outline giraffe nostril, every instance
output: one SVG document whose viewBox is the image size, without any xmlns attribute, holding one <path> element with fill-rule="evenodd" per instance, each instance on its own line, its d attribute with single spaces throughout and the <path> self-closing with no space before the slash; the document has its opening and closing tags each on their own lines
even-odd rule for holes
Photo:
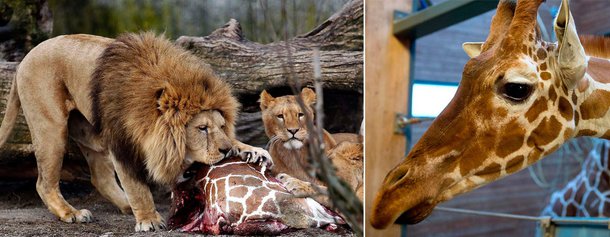
<svg viewBox="0 0 610 237">
<path fill-rule="evenodd" d="M 388 183 L 390 184 L 394 184 L 398 182 L 409 175 L 410 171 L 410 169 L 400 168 L 392 172 L 392 176 L 388 179 Z"/>
</svg>

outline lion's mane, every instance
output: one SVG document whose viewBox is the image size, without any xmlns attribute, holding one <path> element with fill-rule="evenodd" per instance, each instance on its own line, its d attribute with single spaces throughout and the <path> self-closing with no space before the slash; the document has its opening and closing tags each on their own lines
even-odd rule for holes
<svg viewBox="0 0 610 237">
<path fill-rule="evenodd" d="M 185 50 L 176 46 L 162 36 L 157 37 L 152 33 L 123 34 L 108 46 L 97 60 L 96 68 L 92 76 L 92 108 L 94 116 L 93 121 L 96 129 L 106 141 L 118 161 L 125 167 L 133 171 L 138 178 L 144 179 L 148 177 L 154 181 L 165 184 L 173 183 L 181 171 L 186 151 L 186 125 L 196 113 L 206 110 L 218 110 L 226 120 L 225 131 L 230 138 L 234 138 L 234 125 L 240 105 L 232 94 L 230 86 L 216 77 L 212 70 L 199 59 Z"/>
</svg>

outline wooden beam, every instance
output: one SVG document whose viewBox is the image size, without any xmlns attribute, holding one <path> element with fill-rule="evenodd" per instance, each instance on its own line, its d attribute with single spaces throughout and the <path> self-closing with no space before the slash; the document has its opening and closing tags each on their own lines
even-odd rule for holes
<svg viewBox="0 0 610 237">
<path fill-rule="evenodd" d="M 374 229 L 370 224 L 370 216 L 373 200 L 386 175 L 393 167 L 404 159 L 406 139 L 403 135 L 394 133 L 393 123 L 396 113 L 407 113 L 408 88 L 409 84 L 410 46 L 409 41 L 402 41 L 393 35 L 392 28 L 393 11 L 397 9 L 405 12 L 410 8 L 411 0 L 366 0 L 366 29 L 365 56 L 367 62 L 365 76 L 366 118 L 365 122 L 366 166 L 365 172 L 366 186 L 365 216 L 366 236 L 400 236 L 401 226 L 393 225 L 383 230 Z"/>
<path fill-rule="evenodd" d="M 454 0 L 452 1 L 446 1 L 410 15 L 405 18 L 394 21 L 393 28 L 394 35 L 400 38 L 411 38 L 416 39 L 471 18 L 496 8 L 499 0 Z"/>
</svg>

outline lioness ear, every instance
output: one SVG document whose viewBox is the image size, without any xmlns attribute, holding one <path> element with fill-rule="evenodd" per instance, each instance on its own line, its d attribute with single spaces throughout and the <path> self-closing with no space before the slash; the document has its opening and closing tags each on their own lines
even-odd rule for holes
<svg viewBox="0 0 610 237">
<path fill-rule="evenodd" d="M 310 105 L 314 104 L 316 101 L 316 95 L 314 91 L 311 89 L 306 87 L 302 89 L 301 94 L 302 97 L 305 104 Z"/>
<path fill-rule="evenodd" d="M 464 42 L 462 46 L 467 55 L 471 58 L 477 57 L 481 53 L 483 42 Z"/>
<path fill-rule="evenodd" d="M 259 101 L 261 110 L 264 110 L 268 108 L 274 100 L 274 97 L 269 94 L 266 90 L 263 90 L 260 95 L 260 97 Z"/>
<path fill-rule="evenodd" d="M 558 56 L 558 62 L 560 78 L 564 81 L 569 88 L 573 88 L 576 84 L 585 74 L 587 63 L 585 51 L 579 39 L 574 22 L 574 21 L 569 9 L 568 0 L 563 0 L 560 6 L 560 9 L 554 23 L 554 27 L 558 40 L 559 45 Z"/>
</svg>

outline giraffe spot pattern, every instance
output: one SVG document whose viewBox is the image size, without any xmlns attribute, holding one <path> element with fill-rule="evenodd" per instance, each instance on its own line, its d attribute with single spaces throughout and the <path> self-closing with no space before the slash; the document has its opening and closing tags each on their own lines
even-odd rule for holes
<svg viewBox="0 0 610 237">
<path fill-rule="evenodd" d="M 518 123 L 516 119 L 514 119 L 506 125 L 501 133 L 501 139 L 497 148 L 495 152 L 498 157 L 505 157 L 511 154 L 521 148 L 524 142 L 526 132 L 525 128 Z"/>
<path fill-rule="evenodd" d="M 492 149 L 494 148 L 493 143 L 496 136 L 492 134 L 493 132 L 489 133 L 478 136 L 482 141 L 487 141 L 485 145 L 481 142 L 478 142 L 464 152 L 460 161 L 460 174 L 463 176 L 470 174 L 473 170 L 480 167 L 485 160 L 489 157 L 489 153 L 483 151 Z"/>
<path fill-rule="evenodd" d="M 532 122 L 539 116 L 542 112 L 547 110 L 547 102 L 546 98 L 541 97 L 536 100 L 530 108 L 525 114 L 526 119 L 531 123 Z"/>
<path fill-rule="evenodd" d="M 597 106 L 603 104 L 610 104 L 610 91 L 599 90 L 595 90 L 580 106 L 580 110 L 583 120 L 587 120 L 591 119 L 600 118 L 605 115 L 609 108 L 608 106 Z"/>
<path fill-rule="evenodd" d="M 543 63 L 539 65 L 539 70 L 541 71 L 545 71 L 547 68 L 547 64 L 548 63 L 544 62 Z"/>
<path fill-rule="evenodd" d="M 552 77 L 550 73 L 546 71 L 544 71 L 540 73 L 540 77 L 544 80 L 548 80 L 552 78 L 550 77 Z"/>
<path fill-rule="evenodd" d="M 524 166 L 525 157 L 522 155 L 520 155 L 512 159 L 507 163 L 506 168 L 506 172 L 509 173 L 513 173 L 517 171 L 522 167 Z"/>
<path fill-rule="evenodd" d="M 484 169 L 476 173 L 477 176 L 487 175 L 491 174 L 500 173 L 501 169 L 501 165 L 495 162 L 492 163 L 484 168 Z"/>
<path fill-rule="evenodd" d="M 507 109 L 503 108 L 499 108 L 496 110 L 495 111 L 497 114 L 497 116 L 502 117 L 506 117 L 508 113 Z"/>
<path fill-rule="evenodd" d="M 537 54 L 536 54 L 539 60 L 545 60 L 547 56 L 547 52 L 542 48 L 540 48 L 537 50 Z"/>
<path fill-rule="evenodd" d="M 572 106 L 568 100 L 564 97 L 560 97 L 559 99 L 558 108 L 562 117 L 568 121 L 571 121 L 573 118 L 573 111 L 574 113 Z"/>
<path fill-rule="evenodd" d="M 549 100 L 555 102 L 556 98 L 557 100 L 557 95 L 556 91 L 554 87 L 550 87 L 549 90 Z"/>
<path fill-rule="evenodd" d="M 571 99 L 572 97 L 572 103 L 575 105 L 577 105 L 578 99 L 576 93 L 572 93 Z"/>
<path fill-rule="evenodd" d="M 571 138 L 574 132 L 574 130 L 570 128 L 566 128 L 566 130 L 564 132 L 564 141 L 566 141 Z"/>
<path fill-rule="evenodd" d="M 597 133 L 598 132 L 593 130 L 587 129 L 583 129 L 578 131 L 577 136 L 595 136 Z"/>
<path fill-rule="evenodd" d="M 555 140 L 561 131 L 562 125 L 554 115 L 549 118 L 544 118 L 536 128 L 532 132 L 528 138 L 527 142 L 528 146 L 533 147 L 538 146 L 538 147 L 546 145 Z"/>
</svg>

